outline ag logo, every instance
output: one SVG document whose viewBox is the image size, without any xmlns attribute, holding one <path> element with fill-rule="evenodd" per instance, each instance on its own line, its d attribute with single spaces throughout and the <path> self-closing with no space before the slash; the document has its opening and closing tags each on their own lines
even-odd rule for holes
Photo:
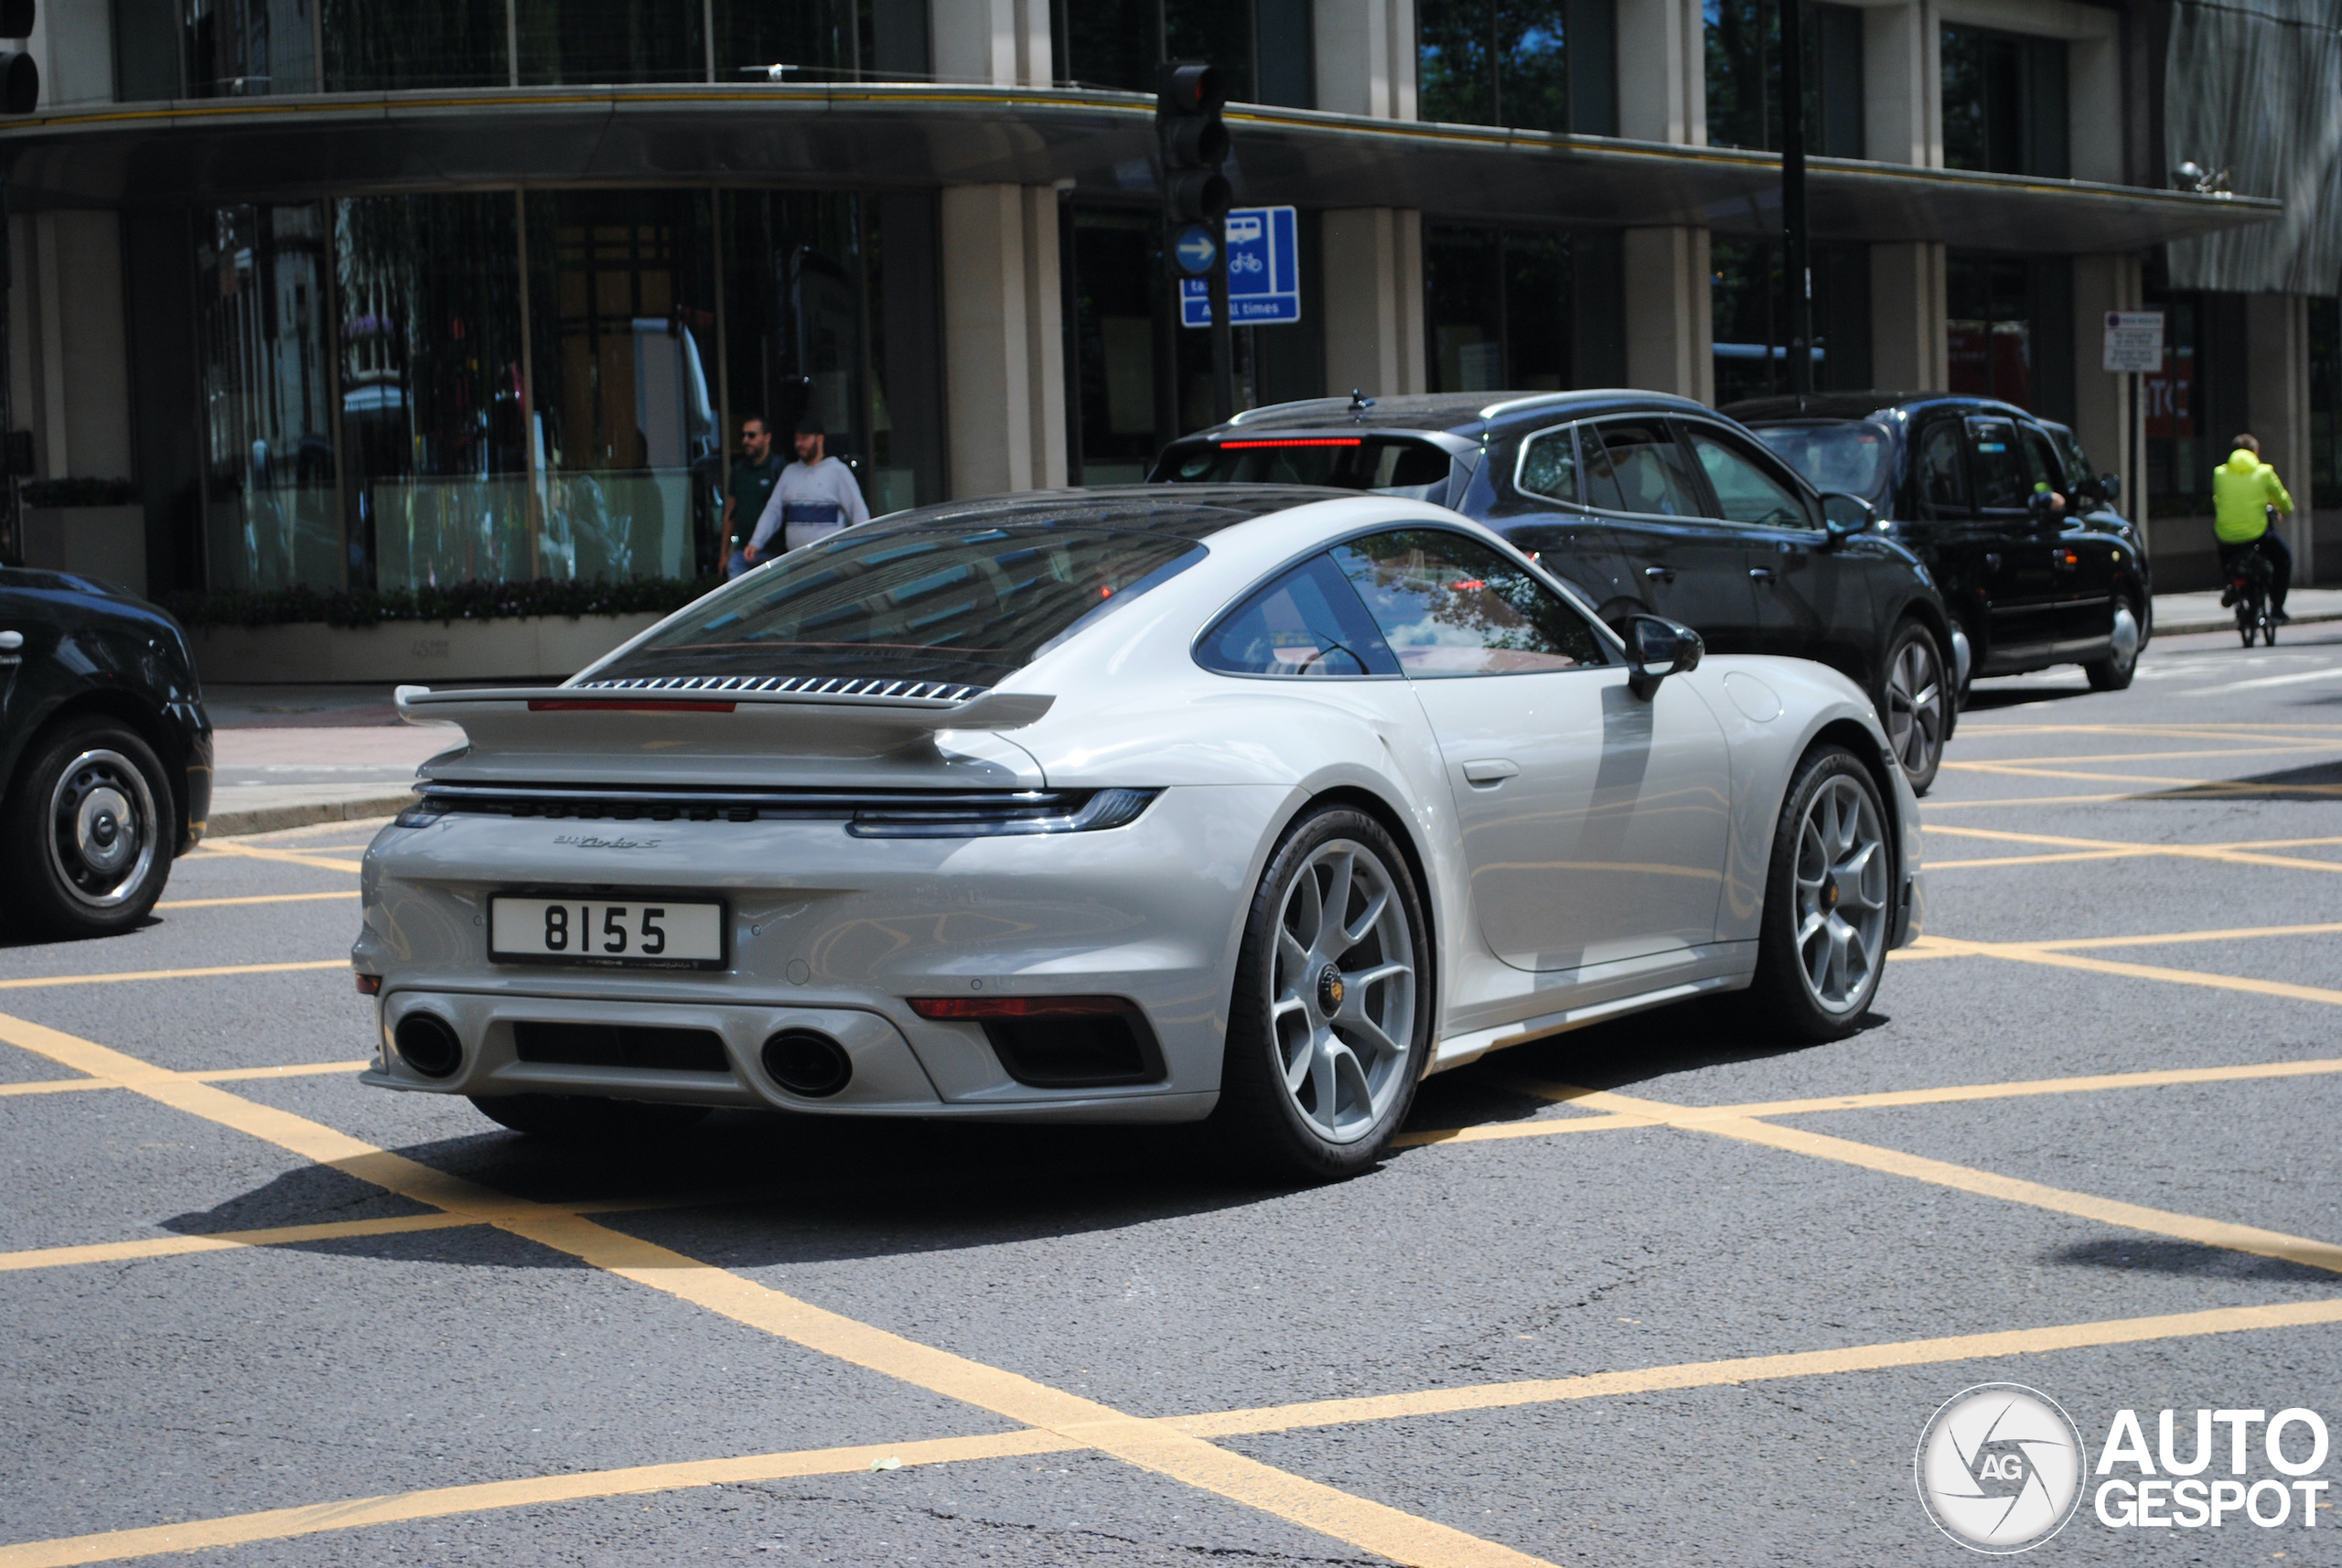
<svg viewBox="0 0 2342 1568">
<path fill-rule="evenodd" d="M 2054 1535 L 2070 1520 L 2080 1500 L 2084 1457 L 2079 1433 L 2063 1410 L 2046 1395 L 2022 1385 L 1995 1383 L 1975 1386 L 1955 1396 L 1937 1411 L 1924 1430 L 1915 1455 L 1915 1474 L 1920 1498 L 1930 1519 L 1958 1543 L 1988 1555 L 2025 1552 Z"/>
</svg>

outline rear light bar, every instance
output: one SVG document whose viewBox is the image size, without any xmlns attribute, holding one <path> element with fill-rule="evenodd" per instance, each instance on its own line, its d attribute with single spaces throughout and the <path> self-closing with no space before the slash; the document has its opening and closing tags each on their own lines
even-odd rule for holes
<svg viewBox="0 0 2342 1568">
<path fill-rule="evenodd" d="M 919 1017 L 940 1020 L 970 1020 L 1132 1014 L 1140 1011 L 1135 1003 L 1124 998 L 1107 996 L 1054 996 L 992 997 L 973 996 L 944 998 L 909 998 L 908 1004 Z"/>
<path fill-rule="evenodd" d="M 1362 445 L 1361 437 L 1301 437 L 1295 438 L 1232 440 L 1216 443 L 1220 450 L 1289 447 L 1354 447 Z"/>
</svg>

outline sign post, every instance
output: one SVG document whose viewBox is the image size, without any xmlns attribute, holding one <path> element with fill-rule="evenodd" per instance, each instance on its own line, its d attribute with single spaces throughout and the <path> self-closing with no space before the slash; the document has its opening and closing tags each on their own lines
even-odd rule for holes
<svg viewBox="0 0 2342 1568">
<path fill-rule="evenodd" d="M 2103 317 L 2102 369 L 2108 372 L 2126 377 L 2131 415 L 2126 421 L 2127 444 L 2133 446 L 2124 482 L 2131 490 L 2129 508 L 2143 544 L 2148 543 L 2149 524 L 2145 492 L 2145 411 L 2143 398 L 2143 376 L 2162 370 L 2165 351 L 2165 315 L 2159 311 L 2107 311 Z"/>
</svg>

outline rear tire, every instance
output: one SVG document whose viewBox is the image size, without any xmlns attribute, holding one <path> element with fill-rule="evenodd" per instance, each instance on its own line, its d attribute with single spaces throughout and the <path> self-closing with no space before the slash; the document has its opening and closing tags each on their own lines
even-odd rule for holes
<svg viewBox="0 0 2342 1568">
<path fill-rule="evenodd" d="M 647 1102 L 580 1096 L 529 1093 L 513 1095 L 468 1097 L 478 1111 L 509 1129 L 549 1141 L 581 1144 L 603 1144 L 624 1140 L 656 1140 L 676 1135 L 699 1122 L 710 1112 L 707 1107 Z"/>
<path fill-rule="evenodd" d="M 1434 995 L 1427 923 L 1409 862 L 1380 822 L 1354 809 L 1332 806 L 1306 815 L 1289 829 L 1271 855 L 1248 914 L 1234 982 L 1219 1100 L 1210 1120 L 1235 1160 L 1273 1180 L 1316 1183 L 1348 1178 L 1375 1165 L 1405 1119 L 1432 1047 Z"/>
<path fill-rule="evenodd" d="M 1876 783 L 1854 755 L 1840 746 L 1823 746 L 1810 752 L 1796 770 L 1776 827 L 1760 925 L 1759 956 L 1750 1000 L 1767 1021 L 1798 1039 L 1819 1044 L 1853 1034 L 1877 990 L 1893 933 L 1896 892 L 1886 815 Z"/>
<path fill-rule="evenodd" d="M 36 745 L 0 816 L 0 836 L 23 921 L 40 932 L 64 937 L 107 936 L 134 928 L 145 918 L 167 883 L 177 838 L 174 800 L 165 770 L 147 743 L 119 721 L 94 716 L 70 721 Z"/>
<path fill-rule="evenodd" d="M 2142 648 L 2138 619 L 2128 602 L 2118 597 L 2115 603 L 2113 634 L 2108 657 L 2083 665 L 2091 690 L 2100 692 L 2126 690 L 2133 682 Z"/>
<path fill-rule="evenodd" d="M 1932 785 L 1955 722 L 1956 708 L 1949 668 L 1934 634 L 1919 621 L 1907 619 L 1895 628 L 1875 697 L 1878 713 L 1895 755 L 1915 793 L 1923 795 Z"/>
</svg>

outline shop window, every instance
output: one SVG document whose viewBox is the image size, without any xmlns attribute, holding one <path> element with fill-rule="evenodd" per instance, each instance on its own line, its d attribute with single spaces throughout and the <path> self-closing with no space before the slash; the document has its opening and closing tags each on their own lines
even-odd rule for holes
<svg viewBox="0 0 2342 1568">
<path fill-rule="evenodd" d="M 1786 282 L 1782 274 L 1782 247 L 1775 242 L 1716 239 L 1711 241 L 1711 299 L 1714 392 L 1717 406 L 1789 391 Z M 1809 248 L 1813 289 L 1810 315 L 1814 387 L 1819 391 L 1864 390 L 1872 384 L 1868 247 L 1861 245 L 1816 243 Z"/>
<path fill-rule="evenodd" d="M 510 80 L 507 0 L 313 0 L 319 7 L 328 91 L 373 91 L 457 86 L 504 85 Z"/>
<path fill-rule="evenodd" d="M 1607 232 L 1531 231 L 1427 225 L 1424 231 L 1426 367 L 1434 392 L 1538 391 L 1620 383 L 1625 380 L 1620 247 Z"/>
<path fill-rule="evenodd" d="M 560 574 L 538 549 L 532 521 L 523 400 L 522 317 L 515 199 L 510 192 L 351 199 L 336 204 L 341 460 L 352 584 L 407 589 L 468 580 L 526 579 Z"/>
<path fill-rule="evenodd" d="M 1781 146 L 1781 106 L 1779 10 L 1778 0 L 1704 0 L 1704 34 L 1707 139 L 1711 145 L 1776 150 Z M 1860 159 L 1864 155 L 1863 12 L 1846 5 L 1806 4 L 1802 10 L 1801 48 L 1803 122 L 1808 154 Z"/>
<path fill-rule="evenodd" d="M 254 591 L 297 585 L 336 590 L 343 585 L 343 540 L 333 480 L 329 242 L 324 206 L 312 203 L 288 206 L 242 206 L 198 213 L 196 244 L 205 533 L 209 580 L 217 586 Z"/>
<path fill-rule="evenodd" d="M 2069 178 L 2068 49 L 2065 41 L 2002 33 L 1961 25 L 1942 28 L 1941 73 L 1945 162 L 1951 168 Z"/>
<path fill-rule="evenodd" d="M 1053 48 L 1059 79 L 1077 84 L 1152 93 L 1156 91 L 1156 64 L 1165 59 L 1206 59 L 1219 69 L 1228 100 L 1308 108 L 1315 105 L 1311 0 L 1052 0 Z"/>
<path fill-rule="evenodd" d="M 1947 339 L 1950 391 L 1997 398 L 2051 419 L 2070 424 L 2074 416 L 2071 263 L 2062 258 L 2033 259 L 1951 253 L 1947 258 Z"/>
<path fill-rule="evenodd" d="M 1418 0 L 1418 113 L 1424 120 L 1606 135 L 1617 134 L 1615 0 Z"/>
</svg>

